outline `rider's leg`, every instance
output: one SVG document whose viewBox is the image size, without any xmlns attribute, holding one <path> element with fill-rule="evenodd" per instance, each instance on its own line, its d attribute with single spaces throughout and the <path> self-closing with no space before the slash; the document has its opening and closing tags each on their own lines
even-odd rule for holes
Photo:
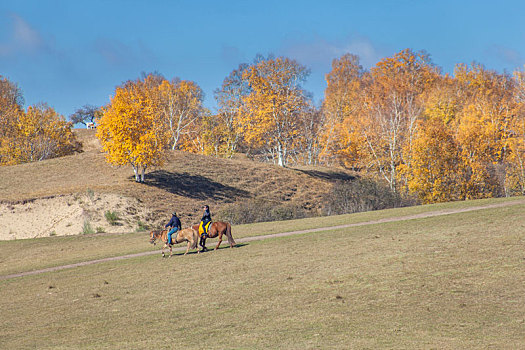
<svg viewBox="0 0 525 350">
<path fill-rule="evenodd" d="M 176 230 L 176 228 L 172 228 L 168 233 L 167 240 L 167 244 L 171 245 L 171 241 L 172 243 L 171 239 L 172 235 Z"/>
<path fill-rule="evenodd" d="M 199 243 L 202 248 L 203 251 L 207 249 L 205 245 L 206 241 L 207 235 L 206 233 L 203 233 L 200 238 L 200 243 Z"/>
</svg>

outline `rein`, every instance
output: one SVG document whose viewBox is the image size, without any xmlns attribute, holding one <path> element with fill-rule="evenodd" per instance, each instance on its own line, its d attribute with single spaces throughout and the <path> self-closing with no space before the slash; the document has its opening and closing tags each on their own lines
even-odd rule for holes
<svg viewBox="0 0 525 350">
<path fill-rule="evenodd" d="M 163 231 L 153 231 L 153 236 L 150 240 L 151 245 L 152 244 L 156 244 L 155 243 L 159 236 L 161 236 L 161 232 Z"/>
</svg>

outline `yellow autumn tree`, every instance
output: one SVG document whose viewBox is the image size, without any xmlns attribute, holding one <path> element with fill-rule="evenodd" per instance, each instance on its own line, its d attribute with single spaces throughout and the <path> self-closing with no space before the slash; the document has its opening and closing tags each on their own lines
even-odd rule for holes
<svg viewBox="0 0 525 350">
<path fill-rule="evenodd" d="M 514 98 L 516 105 L 515 113 L 509 125 L 509 137 L 507 141 L 509 152 L 507 159 L 508 165 L 507 181 L 511 190 L 511 194 L 525 195 L 525 70 L 518 70 L 514 72 L 515 89 Z"/>
<path fill-rule="evenodd" d="M 458 65 L 455 70 L 455 77 L 462 90 L 463 108 L 459 115 L 458 138 L 462 151 L 461 156 L 465 166 L 468 170 L 469 177 L 464 181 L 465 190 L 465 198 L 482 198 L 506 195 L 509 191 L 506 180 L 509 151 L 508 141 L 511 136 L 513 120 L 516 114 L 517 106 L 514 96 L 515 87 L 512 78 L 508 75 L 485 69 L 482 65 L 475 64 L 470 67 L 463 65 Z"/>
<path fill-rule="evenodd" d="M 308 98 L 301 86 L 310 72 L 296 61 L 283 57 L 278 58 L 262 60 L 246 69 L 243 74 L 243 78 L 248 82 L 250 90 L 249 94 L 243 98 L 243 112 L 241 117 L 237 120 L 238 126 L 244 136 L 245 142 L 254 149 L 263 150 L 269 158 L 273 159 L 281 166 L 286 166 L 294 140 L 299 134 L 300 119 L 308 104 Z"/>
<path fill-rule="evenodd" d="M 16 83 L 12 82 L 7 78 L 0 75 L 0 135 L 6 135 L 9 131 L 8 129 L 14 126 L 19 115 L 23 110 L 24 98 L 21 90 Z"/>
<path fill-rule="evenodd" d="M 321 149 L 319 155 L 320 161 L 328 165 L 332 164 L 335 159 L 339 160 L 347 165 L 355 168 L 359 154 L 359 145 L 363 142 L 359 138 L 356 126 L 358 111 L 362 106 L 360 99 L 363 85 L 362 78 L 364 71 L 362 67 L 359 63 L 359 57 L 351 54 L 345 54 L 341 58 L 332 60 L 332 69 L 326 76 L 327 86 L 325 93 L 322 109 L 322 115 L 323 117 L 319 140 Z"/>
<path fill-rule="evenodd" d="M 297 163 L 302 163 L 306 165 L 317 165 L 319 161 L 319 154 L 321 153 L 322 147 L 320 135 L 320 131 L 322 127 L 323 119 L 321 110 L 310 104 L 302 113 L 299 123 L 299 137 L 294 140 L 294 152 L 293 156 Z"/>
<path fill-rule="evenodd" d="M 4 77 L 0 76 L 0 165 L 3 165 L 15 162 L 16 157 L 12 154 L 17 150 L 14 142 L 17 128 L 18 120 L 23 111 L 24 100 L 20 89 L 17 84 Z"/>
<path fill-rule="evenodd" d="M 0 148 L 0 158 L 4 165 L 38 161 L 71 154 L 79 149 L 79 145 L 74 135 L 71 130 L 73 124 L 66 121 L 64 117 L 56 112 L 54 109 L 42 103 L 28 107 L 27 111 L 22 111 L 17 113 L 15 122 L 9 127 L 9 133 L 3 136 L 3 141 Z"/>
<path fill-rule="evenodd" d="M 129 81 L 116 88 L 115 93 L 110 102 L 103 110 L 103 116 L 97 120 L 97 136 L 101 142 L 108 162 L 115 165 L 132 165 L 136 182 L 144 182 L 145 171 L 152 166 L 157 166 L 163 164 L 165 151 L 169 143 L 170 135 L 165 123 L 158 110 L 156 100 L 159 94 L 159 87 L 165 82 L 157 76 L 151 74 L 135 81 Z"/>
<path fill-rule="evenodd" d="M 188 136 L 183 139 L 181 146 L 183 149 L 190 152 L 219 157 L 227 157 L 231 156 L 228 140 L 228 132 L 221 116 L 211 114 L 207 109 L 203 109 L 201 116 L 196 120 L 192 128 L 192 132 Z"/>
<path fill-rule="evenodd" d="M 182 137 L 190 135 L 194 129 L 196 120 L 201 116 L 204 110 L 202 104 L 204 96 L 201 88 L 194 82 L 175 78 L 170 82 L 164 79 L 158 88 L 156 104 L 156 110 L 163 119 L 167 126 L 171 136 L 171 148 L 176 149 L 179 145 Z M 192 140 L 189 140 L 190 145 Z"/>
<path fill-rule="evenodd" d="M 456 136 L 456 119 L 460 105 L 455 92 L 455 82 L 450 77 L 446 76 L 439 79 L 439 83 L 432 88 L 425 92 L 425 109 L 421 117 L 418 121 L 419 126 L 410 150 L 411 163 L 409 168 L 406 163 L 400 166 L 400 171 L 407 179 L 407 183 L 410 193 L 417 196 L 422 203 L 431 203 L 451 201 L 462 199 L 462 186 L 464 179 L 464 173 L 461 160 L 460 149 Z"/>
<path fill-rule="evenodd" d="M 214 121 L 215 125 L 221 129 L 221 143 L 224 143 L 225 155 L 230 157 L 236 152 L 238 147 L 242 140 L 241 132 L 238 129 L 239 121 L 243 107 L 243 100 L 249 93 L 249 85 L 246 79 L 243 78 L 243 73 L 249 66 L 246 64 L 240 64 L 238 68 L 232 71 L 223 81 L 222 86 L 214 91 L 214 96 L 217 102 L 218 108 L 218 112 Z"/>
<path fill-rule="evenodd" d="M 349 116 L 354 120 L 345 120 L 345 125 L 350 125 L 349 135 L 356 135 L 364 146 L 360 152 L 360 161 L 366 168 L 374 171 L 386 180 L 392 190 L 397 191 L 406 186 L 406 180 L 397 168 L 402 165 L 411 166 L 410 152 L 414 137 L 417 131 L 418 119 L 423 109 L 422 96 L 424 91 L 433 84 L 439 73 L 437 68 L 433 65 L 425 52 L 414 52 L 408 48 L 391 57 L 385 58 L 372 67 L 371 71 L 363 76 L 363 91 L 360 103 L 363 108 L 359 110 L 358 120 L 355 116 Z"/>
</svg>

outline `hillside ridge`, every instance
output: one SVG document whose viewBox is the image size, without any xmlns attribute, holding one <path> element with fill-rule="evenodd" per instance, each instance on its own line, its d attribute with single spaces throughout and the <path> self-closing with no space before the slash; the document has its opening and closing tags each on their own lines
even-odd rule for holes
<svg viewBox="0 0 525 350">
<path fill-rule="evenodd" d="M 176 210 L 185 226 L 199 221 L 202 204 L 209 204 L 214 215 L 229 205 L 257 200 L 278 205 L 286 205 L 298 207 L 314 215 L 319 215 L 325 198 L 335 181 L 354 179 L 354 174 L 343 169 L 333 169 L 314 167 L 283 168 L 275 165 L 257 162 L 238 156 L 233 159 L 224 159 L 171 150 L 164 166 L 151 169 L 146 173 L 145 183 L 141 184 L 134 181 L 131 166 L 114 167 L 107 163 L 94 130 L 76 129 L 75 133 L 84 147 L 81 153 L 39 162 L 0 167 L 0 177 L 5 180 L 0 183 L 0 209 L 4 228 L 9 213 L 11 222 L 18 222 L 23 217 L 27 217 L 27 208 L 32 207 L 32 213 L 37 216 L 35 207 L 39 205 L 44 207 L 52 201 L 56 202 L 51 212 L 46 211 L 47 217 L 38 217 L 33 221 L 40 224 L 39 232 L 28 234 L 9 228 L 0 233 L 0 239 L 40 237 L 51 235 L 78 234 L 86 220 L 94 224 L 92 228 L 104 232 L 121 232 L 127 230 L 134 230 L 139 222 L 150 227 L 158 227 L 168 220 L 171 213 Z M 117 212 L 121 217 L 121 226 L 112 226 L 105 223 L 104 215 L 106 211 Z M 75 214 L 66 220 L 62 218 L 73 204 L 78 205 Z M 57 230 L 57 221 L 65 222 L 62 229 Z"/>
</svg>

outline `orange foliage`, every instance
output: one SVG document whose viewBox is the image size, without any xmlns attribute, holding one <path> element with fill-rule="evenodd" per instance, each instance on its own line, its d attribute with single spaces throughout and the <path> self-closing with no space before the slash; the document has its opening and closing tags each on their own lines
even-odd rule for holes
<svg viewBox="0 0 525 350">
<path fill-rule="evenodd" d="M 164 152 L 169 142 L 169 136 L 168 131 L 156 105 L 159 87 L 164 82 L 151 74 L 146 77 L 133 81 L 128 81 L 121 86 L 117 87 L 109 105 L 104 108 L 102 117 L 98 121 L 97 136 L 101 141 L 108 162 L 115 165 L 131 165 L 134 171 L 136 181 L 144 181 L 144 173 L 148 167 L 162 164 Z"/>
<path fill-rule="evenodd" d="M 78 148 L 78 144 L 71 130 L 72 124 L 68 122 L 52 108 L 43 103 L 37 105 L 28 107 L 26 112 L 19 110 L 11 115 L 0 141 L 0 164 L 6 165 L 45 160 L 51 158 L 62 156 L 73 153 Z"/>
<path fill-rule="evenodd" d="M 309 73 L 307 69 L 294 60 L 282 57 L 273 59 L 264 60 L 247 68 L 243 74 L 243 78 L 249 83 L 250 93 L 243 98 L 243 112 L 237 121 L 239 130 L 243 133 L 245 142 L 253 148 L 265 149 L 269 152 L 275 154 L 278 164 L 284 167 L 287 163 L 290 150 L 295 140 L 299 135 L 300 121 L 309 102 L 300 85 Z"/>
</svg>

